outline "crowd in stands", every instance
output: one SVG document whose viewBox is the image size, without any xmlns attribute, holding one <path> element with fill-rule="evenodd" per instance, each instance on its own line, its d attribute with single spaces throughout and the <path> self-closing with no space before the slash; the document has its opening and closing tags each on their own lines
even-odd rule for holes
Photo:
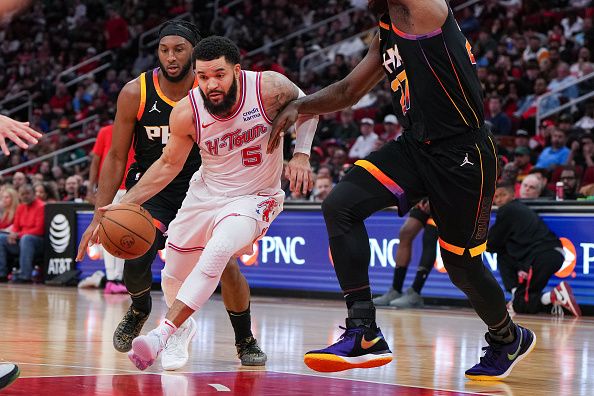
<svg viewBox="0 0 594 396">
<path fill-rule="evenodd" d="M 189 11 L 204 34 L 224 34 L 237 42 L 244 56 L 244 67 L 254 70 L 274 70 L 287 75 L 306 92 L 313 92 L 345 76 L 364 54 L 372 35 L 357 35 L 375 26 L 375 18 L 366 11 L 366 2 L 355 0 L 247 0 L 228 7 L 221 0 L 217 18 L 213 19 L 213 2 L 184 0 L 144 1 L 141 8 L 136 1 L 71 0 L 63 2 L 35 1 L 29 10 L 0 29 L 0 99 L 26 90 L 32 95 L 33 107 L 30 121 L 35 128 L 49 134 L 39 145 L 27 150 L 13 148 L 11 156 L 0 156 L 1 168 L 17 165 L 80 142 L 80 148 L 22 169 L 0 181 L 18 187 L 19 179 L 26 178 L 46 200 L 85 200 L 88 181 L 88 155 L 94 138 L 99 128 L 113 120 L 117 95 L 124 84 L 141 72 L 157 65 L 153 49 L 139 47 L 139 35 L 168 19 Z M 588 0 L 484 0 L 456 12 L 460 27 L 471 43 L 485 98 L 485 115 L 497 139 L 502 171 L 501 177 L 516 182 L 518 198 L 529 187 L 522 185 L 538 179 L 538 196 L 554 195 L 556 181 L 567 183 L 566 199 L 594 196 L 594 146 L 592 135 L 594 124 L 594 100 L 571 102 L 594 89 L 594 79 L 587 78 L 594 70 L 594 9 Z M 355 161 L 401 134 L 402 129 L 393 113 L 389 82 L 384 81 L 352 108 L 320 118 L 311 158 L 318 179 L 312 193 L 305 197 L 287 192 L 288 199 L 321 201 Z M 301 59 L 337 43 L 341 45 L 326 52 L 331 64 L 301 73 Z M 91 75 L 100 63 L 93 61 L 71 73 L 61 72 L 108 50 L 114 53 L 110 68 Z M 293 140 L 289 137 L 285 142 L 285 158 L 290 158 Z M 76 128 L 71 125 L 95 115 L 97 119 Z M 286 35 L 301 29 L 307 32 L 283 41 Z M 536 114 L 553 112 L 536 125 Z M 333 18 L 331 23 L 316 25 L 327 18 Z M 567 106 L 561 111 L 555 111 L 561 104 Z M 81 75 L 80 81 L 68 83 Z M 462 2 L 452 1 L 452 7 Z"/>
</svg>

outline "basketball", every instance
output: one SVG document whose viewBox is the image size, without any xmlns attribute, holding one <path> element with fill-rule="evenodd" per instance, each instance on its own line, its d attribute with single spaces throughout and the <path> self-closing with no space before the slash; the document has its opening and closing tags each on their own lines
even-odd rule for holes
<svg viewBox="0 0 594 396">
<path fill-rule="evenodd" d="M 124 203 L 117 204 L 105 213 L 100 223 L 99 230 L 99 240 L 103 247 L 111 254 L 116 257 L 124 259 L 133 259 L 143 256 L 149 249 L 155 240 L 156 232 L 152 217 L 148 211 L 136 204 Z"/>
</svg>

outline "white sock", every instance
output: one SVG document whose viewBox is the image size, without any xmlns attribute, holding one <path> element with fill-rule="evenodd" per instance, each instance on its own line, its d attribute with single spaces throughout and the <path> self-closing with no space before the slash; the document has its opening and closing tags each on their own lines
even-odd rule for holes
<svg viewBox="0 0 594 396">
<path fill-rule="evenodd" d="M 541 299 L 541 303 L 544 305 L 550 305 L 551 303 L 551 292 L 547 292 L 543 294 L 542 293 Z"/>
<path fill-rule="evenodd" d="M 152 334 L 160 338 L 162 348 L 166 345 L 167 341 L 170 337 L 172 335 L 176 332 L 177 328 L 170 320 L 164 319 L 158 327 L 149 332 L 149 336 Z"/>
</svg>

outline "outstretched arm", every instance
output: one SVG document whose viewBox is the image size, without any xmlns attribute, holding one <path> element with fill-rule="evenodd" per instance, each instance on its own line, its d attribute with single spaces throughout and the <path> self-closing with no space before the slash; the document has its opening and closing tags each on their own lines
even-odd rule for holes
<svg viewBox="0 0 594 396">
<path fill-rule="evenodd" d="M 313 139 L 316 130 L 319 116 L 311 114 L 299 114 L 296 120 L 296 143 L 294 155 L 285 169 L 286 176 L 290 182 L 290 188 L 294 191 L 301 190 L 305 193 L 313 188 L 313 176 L 309 162 L 309 158 Z M 283 108 L 290 102 L 300 97 L 305 97 L 304 93 L 284 75 L 274 72 L 264 72 L 262 79 L 263 102 L 266 113 L 273 120 Z"/>
<path fill-rule="evenodd" d="M 141 204 L 155 195 L 168 185 L 179 173 L 182 169 L 195 142 L 194 137 L 195 126 L 194 126 L 192 109 L 188 97 L 184 97 L 171 112 L 169 123 L 170 136 L 160 158 L 152 164 L 149 168 L 142 176 L 138 183 L 125 194 L 121 201 L 123 203 L 134 203 Z"/>
<path fill-rule="evenodd" d="M 8 139 L 14 142 L 18 146 L 23 149 L 27 149 L 29 147 L 27 143 L 32 144 L 36 144 L 42 135 L 42 134 L 34 130 L 29 127 L 29 122 L 19 122 L 0 114 L 0 147 L 3 153 L 8 156 L 10 152 L 6 144 L 5 139 Z"/>
<path fill-rule="evenodd" d="M 268 152 L 274 151 L 280 143 L 280 138 L 296 121 L 299 114 L 309 114 L 316 115 L 334 112 L 350 106 L 356 103 L 378 83 L 383 77 L 383 71 L 381 67 L 379 48 L 379 34 L 376 34 L 366 55 L 358 65 L 343 79 L 313 94 L 298 99 L 288 104 L 274 120 L 272 133 L 268 148 Z"/>
</svg>

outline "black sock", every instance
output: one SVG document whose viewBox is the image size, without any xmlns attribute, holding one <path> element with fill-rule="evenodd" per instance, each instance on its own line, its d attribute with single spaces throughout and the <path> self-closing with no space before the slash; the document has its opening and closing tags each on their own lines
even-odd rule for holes
<svg viewBox="0 0 594 396">
<path fill-rule="evenodd" d="M 425 282 L 428 275 L 428 273 L 426 269 L 418 269 L 416 274 L 415 279 L 411 287 L 416 292 L 420 294 Z"/>
<path fill-rule="evenodd" d="M 372 298 L 370 288 L 371 287 L 367 286 L 353 291 L 343 292 L 346 303 L 348 309 L 351 309 L 354 303 L 359 301 L 363 302 L 367 302 L 367 301 L 371 302 Z"/>
<path fill-rule="evenodd" d="M 135 296 L 131 296 L 132 300 L 132 305 L 136 310 L 144 313 L 148 315 L 151 311 L 152 307 L 152 301 L 149 289 L 141 295 Z"/>
<path fill-rule="evenodd" d="M 242 312 L 235 312 L 227 310 L 235 335 L 235 344 L 242 340 L 253 335 L 251 329 L 251 319 L 250 308 L 248 304 L 248 308 Z"/>
<path fill-rule="evenodd" d="M 494 327 L 489 326 L 488 329 L 489 335 L 491 339 L 498 343 L 505 344 L 511 343 L 515 340 L 516 336 L 516 326 L 508 314 L 505 319 L 501 324 Z"/>
<path fill-rule="evenodd" d="M 393 289 L 400 293 L 402 293 L 402 289 L 403 285 L 406 275 L 408 267 L 398 267 L 397 265 L 394 272 L 393 283 L 392 285 Z"/>
</svg>

